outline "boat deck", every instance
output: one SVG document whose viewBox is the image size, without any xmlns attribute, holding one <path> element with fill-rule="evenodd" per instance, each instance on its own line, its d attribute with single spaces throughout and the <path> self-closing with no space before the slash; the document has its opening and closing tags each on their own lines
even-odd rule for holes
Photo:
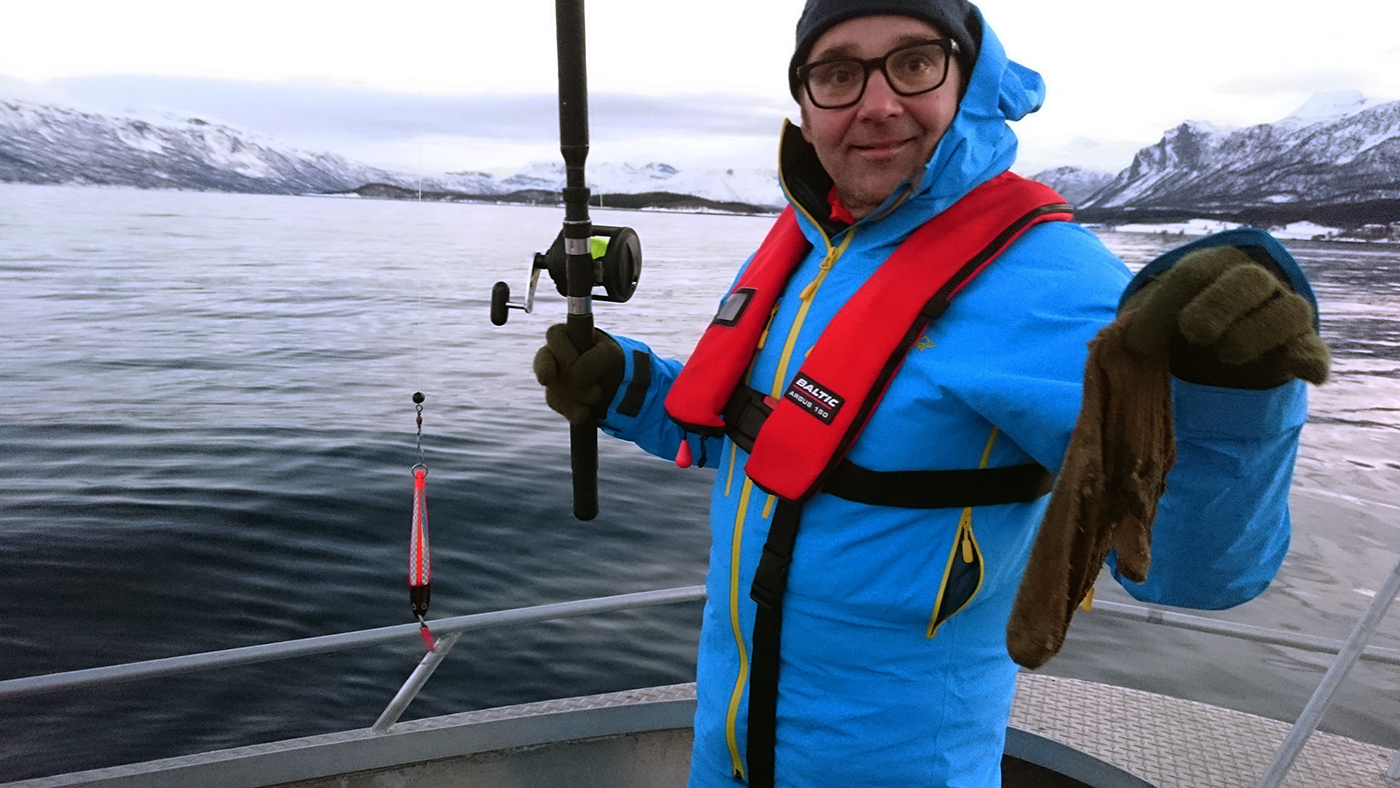
<svg viewBox="0 0 1400 788">
<path fill-rule="evenodd" d="M 1023 673 L 1019 677 L 1010 725 L 1068 745 L 1114 765 L 1161 788 L 1253 788 L 1269 766 L 1291 724 L 1193 701 L 1182 700 L 1142 691 L 1065 678 Z M 1396 751 L 1317 731 L 1312 736 L 1283 782 L 1284 788 L 1398 788 L 1384 777 Z"/>
</svg>

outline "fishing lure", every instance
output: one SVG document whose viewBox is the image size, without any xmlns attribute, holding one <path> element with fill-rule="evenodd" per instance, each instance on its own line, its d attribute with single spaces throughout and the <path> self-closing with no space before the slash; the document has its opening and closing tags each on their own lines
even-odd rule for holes
<svg viewBox="0 0 1400 788">
<path fill-rule="evenodd" d="M 420 634 L 428 651 L 435 651 L 435 641 L 426 623 L 425 617 L 428 611 L 431 589 L 431 562 L 428 538 L 428 518 L 426 494 L 426 480 L 428 469 L 424 460 L 422 444 L 423 403 L 426 397 L 420 392 L 415 392 L 412 399 L 416 407 L 418 462 L 412 469 L 414 480 L 414 492 L 409 557 L 409 593 L 412 612 L 420 624 Z"/>
</svg>

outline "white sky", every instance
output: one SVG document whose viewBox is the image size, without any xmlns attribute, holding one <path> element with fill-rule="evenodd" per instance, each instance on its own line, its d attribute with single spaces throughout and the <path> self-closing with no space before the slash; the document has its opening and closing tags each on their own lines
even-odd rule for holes
<svg viewBox="0 0 1400 788">
<path fill-rule="evenodd" d="M 1015 126 L 1022 140 L 1022 172 L 1068 162 L 1119 170 L 1137 148 L 1153 143 L 1169 128 L 1189 118 L 1233 127 L 1278 120 L 1318 91 L 1355 90 L 1385 101 L 1400 98 L 1400 3 L 1393 0 L 1175 0 L 1149 3 L 1132 0 L 984 0 L 980 6 L 1012 58 L 1043 73 L 1049 88 L 1044 110 Z M 406 0 L 377 6 L 295 0 L 240 0 L 235 3 L 192 3 L 187 0 L 77 1 L 0 0 L 5 36 L 0 51 L 0 93 L 43 93 L 47 82 L 61 93 L 68 78 L 114 75 L 197 78 L 301 86 L 307 89 L 402 94 L 420 99 L 553 94 L 555 87 L 553 2 L 542 0 Z M 696 96 L 744 100 L 775 119 L 792 110 L 784 73 L 802 0 L 587 0 L 590 94 L 633 94 L 664 100 L 671 110 Z M 541 117 L 539 133 L 473 131 L 468 117 L 445 129 L 408 128 L 371 139 L 341 119 L 337 135 L 320 132 L 333 151 L 378 164 L 421 165 L 430 170 L 501 167 L 558 157 L 553 114 Z M 695 130 L 693 121 L 634 115 L 596 124 L 590 161 L 655 160 L 772 167 L 775 137 L 770 132 Z M 316 133 L 272 130 L 310 146 Z M 180 110 L 212 112 L 187 99 Z"/>
</svg>

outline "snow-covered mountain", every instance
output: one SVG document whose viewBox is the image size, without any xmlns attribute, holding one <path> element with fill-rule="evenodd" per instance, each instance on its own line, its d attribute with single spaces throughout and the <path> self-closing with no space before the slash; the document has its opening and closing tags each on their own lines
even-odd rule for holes
<svg viewBox="0 0 1400 788">
<path fill-rule="evenodd" d="M 1071 166 L 1063 166 L 1037 173 L 1031 178 L 1051 187 L 1071 204 L 1077 206 L 1082 204 L 1092 195 L 1114 180 L 1114 173 Z"/>
<path fill-rule="evenodd" d="M 41 184 L 96 184 L 284 194 L 344 191 L 372 181 L 401 182 L 395 174 L 353 163 L 335 155 L 309 153 L 281 148 L 257 135 L 196 119 L 155 122 L 143 119 L 115 117 L 15 100 L 0 100 L 0 180 Z"/>
<path fill-rule="evenodd" d="M 498 198 L 547 199 L 544 193 L 558 194 L 565 181 L 563 163 L 542 163 L 502 176 L 484 172 L 462 172 L 426 176 L 366 166 L 332 154 L 298 151 L 254 133 L 197 119 L 153 119 L 111 116 L 13 99 L 0 99 L 0 181 L 46 184 L 96 184 L 282 194 L 362 192 L 383 196 L 431 195 L 438 199 Z M 598 164 L 587 167 L 587 179 L 595 194 L 631 195 L 665 193 L 663 201 L 675 202 L 675 195 L 693 196 L 717 205 L 737 209 L 774 207 L 783 204 L 774 170 L 678 170 L 660 162 L 643 166 Z"/>
<path fill-rule="evenodd" d="M 594 195 L 664 193 L 695 196 L 719 203 L 737 203 L 776 208 L 784 204 L 776 171 L 761 169 L 678 169 L 667 164 L 655 162 L 643 165 L 603 163 L 586 166 L 586 180 Z M 493 182 L 478 182 L 483 194 L 506 194 L 516 191 L 533 189 L 557 192 L 564 186 L 566 174 L 563 162 L 535 164 Z"/>
<path fill-rule="evenodd" d="M 1089 220 L 1172 220 L 1200 216 L 1272 225 L 1305 219 L 1343 226 L 1400 221 L 1400 102 L 1372 103 L 1357 93 L 1319 95 L 1281 121 L 1239 129 L 1225 129 L 1189 121 L 1167 132 L 1158 143 L 1140 151 L 1130 166 L 1082 203 L 1080 217 Z"/>
</svg>

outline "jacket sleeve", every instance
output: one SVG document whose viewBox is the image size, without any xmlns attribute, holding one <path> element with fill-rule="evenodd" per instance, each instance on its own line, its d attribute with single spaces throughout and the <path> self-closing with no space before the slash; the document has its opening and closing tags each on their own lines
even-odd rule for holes
<svg viewBox="0 0 1400 788">
<path fill-rule="evenodd" d="M 600 427 L 608 435 L 634 443 L 647 452 L 665 459 L 675 460 L 683 436 L 689 442 L 694 463 L 701 467 L 713 467 L 717 464 L 723 444 L 724 438 L 703 439 L 692 433 L 685 433 L 665 412 L 664 403 L 671 386 L 683 365 L 679 360 L 659 358 L 646 344 L 624 336 L 614 336 L 623 351 L 625 362 L 624 377 Z"/>
<path fill-rule="evenodd" d="M 1280 568 L 1289 545 L 1291 528 L 1288 498 L 1302 425 L 1307 415 L 1306 385 L 1298 379 L 1269 390 L 1259 391 L 1196 385 L 1174 378 L 1172 392 L 1178 459 L 1169 475 L 1152 532 L 1152 558 L 1145 584 L 1134 583 L 1119 575 L 1113 555 L 1108 563 L 1125 590 L 1140 600 L 1205 609 L 1224 609 L 1251 599 L 1264 590 Z M 1129 284 L 1122 300 L 1194 249 L 1229 244 L 1258 247 L 1272 258 L 1296 292 L 1317 305 L 1305 274 L 1279 242 L 1257 229 L 1242 228 L 1206 237 L 1175 249 L 1150 262 Z"/>
<path fill-rule="evenodd" d="M 1145 584 L 1134 584 L 1118 575 L 1113 554 L 1107 564 L 1128 593 L 1143 601 L 1204 609 L 1219 609 L 1239 604 L 1261 593 L 1279 569 L 1289 544 L 1288 494 L 1301 427 L 1306 417 L 1306 386 L 1299 380 L 1265 391 L 1218 388 L 1172 380 L 1177 456 L 1152 528 L 1152 560 Z M 1122 266 L 1083 228 L 1057 225 L 1028 231 L 1026 242 L 1012 247 L 998 299 L 994 277 L 976 294 L 977 280 L 969 289 L 971 311 L 1001 314 L 981 315 L 985 335 L 1006 334 L 1002 348 L 980 355 L 987 367 L 968 391 L 959 392 L 971 406 L 1038 462 L 1055 471 L 1060 465 L 1079 409 L 1087 341 L 1115 315 L 1117 299 L 1129 278 Z"/>
<path fill-rule="evenodd" d="M 1295 380 L 1271 390 L 1257 391 L 1211 387 L 1174 379 L 1172 394 L 1178 455 L 1153 525 L 1150 567 L 1144 584 L 1136 584 L 1118 574 L 1114 555 L 1109 560 L 1115 579 L 1138 600 L 1202 609 L 1223 609 L 1247 602 L 1266 588 L 1281 566 L 1289 545 L 1291 526 L 1288 499 L 1300 433 L 1307 412 L 1305 383 Z"/>
</svg>

